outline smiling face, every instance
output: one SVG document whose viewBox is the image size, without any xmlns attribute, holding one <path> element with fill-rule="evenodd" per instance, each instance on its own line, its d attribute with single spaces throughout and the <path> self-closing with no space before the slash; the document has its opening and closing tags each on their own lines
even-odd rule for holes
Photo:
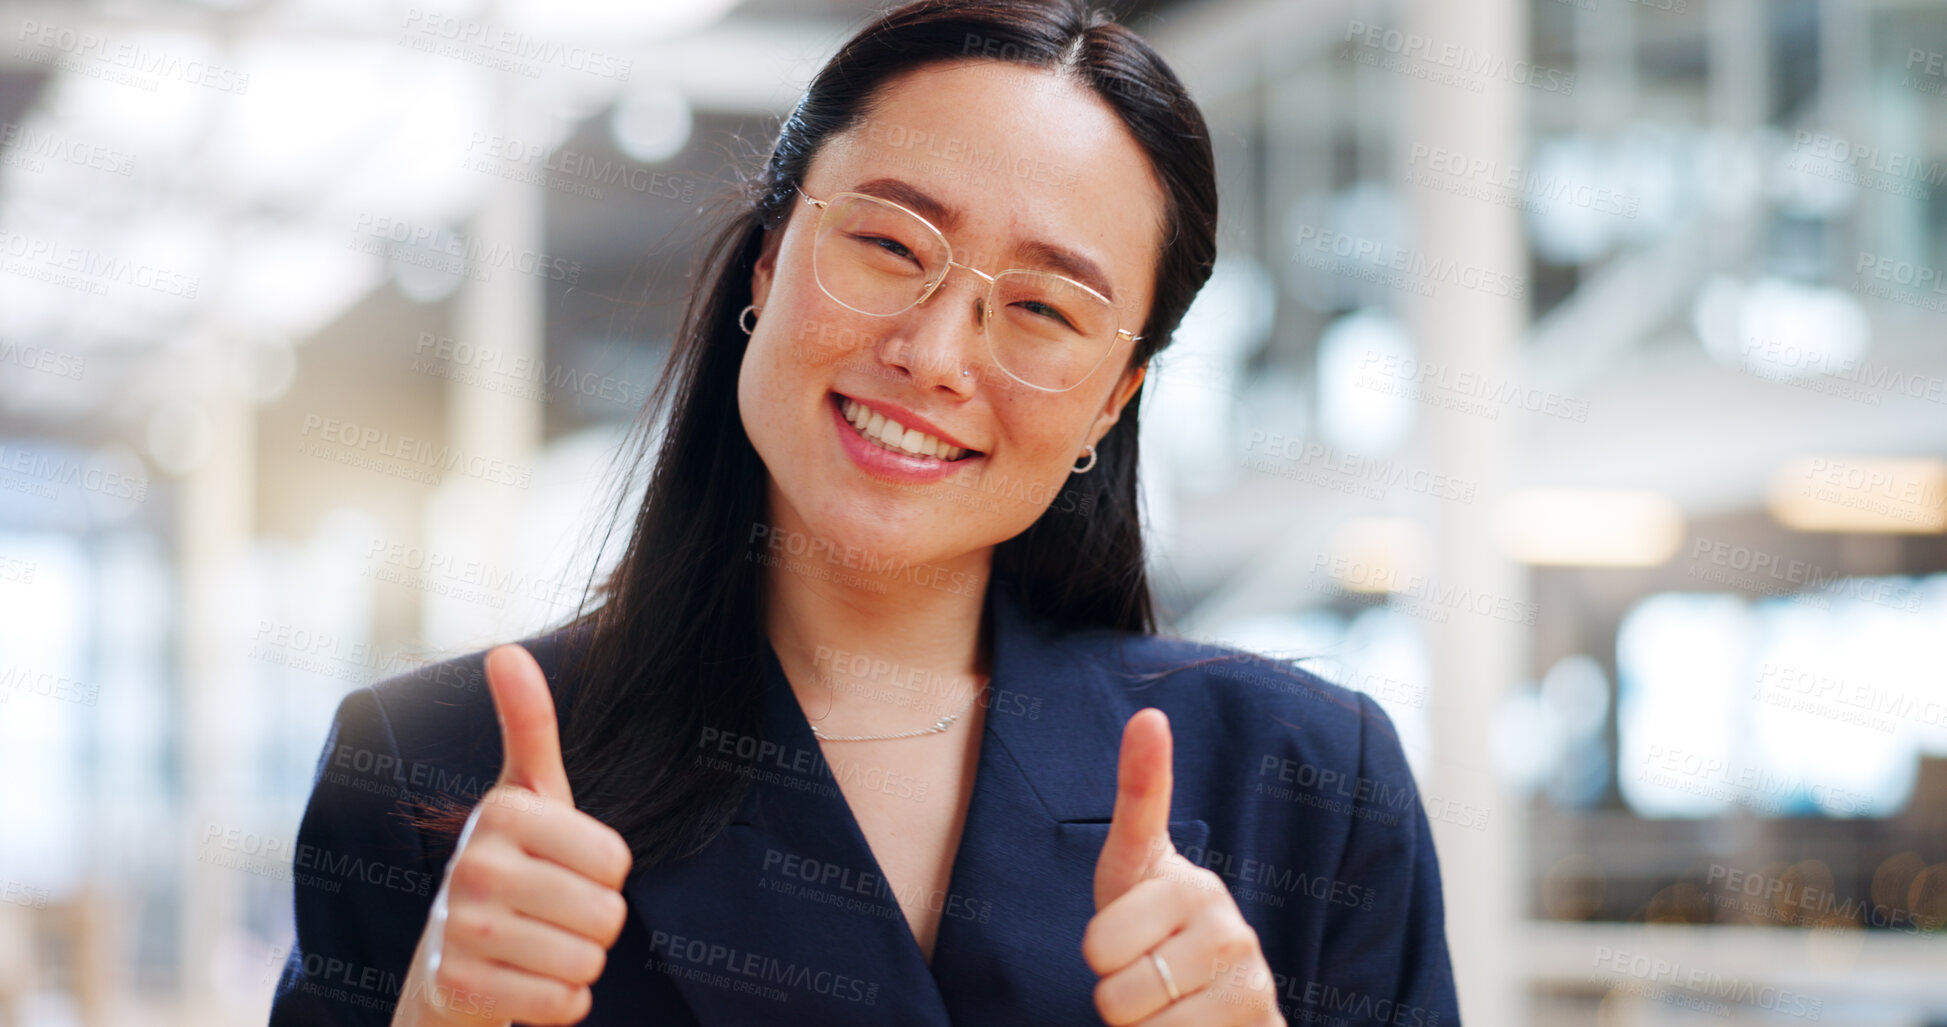
<svg viewBox="0 0 1947 1027">
<path fill-rule="evenodd" d="M 986 333 L 1005 318 L 1038 319 L 1051 312 L 1032 295 L 1004 292 L 990 318 L 982 318 L 988 280 L 955 267 L 922 302 L 889 317 L 861 313 L 827 296 L 814 275 L 814 240 L 823 211 L 799 196 L 785 225 L 770 232 L 752 278 L 753 301 L 760 311 L 740 372 L 738 395 L 742 423 L 768 470 L 774 526 L 871 555 L 949 567 L 985 561 L 994 545 L 1023 532 L 1057 499 L 1071 470 L 1111 427 L 1145 372 L 1129 365 L 1135 343 L 1121 334 L 1093 373 L 1066 392 L 1041 391 L 1018 382 L 993 362 Z M 800 184 L 803 194 L 826 202 L 843 192 L 869 192 L 921 214 L 944 235 L 955 261 L 991 275 L 1015 268 L 1050 271 L 1090 284 L 1111 300 L 1119 326 L 1136 335 L 1147 317 L 1162 238 L 1165 196 L 1145 154 L 1109 107 L 1083 86 L 1049 71 L 996 61 L 955 61 L 918 68 L 885 83 L 868 118 L 822 146 Z M 907 248 L 858 231 L 843 239 L 896 270 Z M 895 445 L 887 419 L 912 430 Z"/>
</svg>

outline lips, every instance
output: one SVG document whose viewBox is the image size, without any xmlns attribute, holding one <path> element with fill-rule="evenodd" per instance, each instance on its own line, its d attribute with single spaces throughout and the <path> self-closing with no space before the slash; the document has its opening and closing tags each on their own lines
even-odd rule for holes
<svg viewBox="0 0 1947 1027">
<path fill-rule="evenodd" d="M 834 394 L 840 415 L 862 439 L 882 449 L 912 457 L 929 457 L 949 463 L 980 455 L 977 451 L 955 445 L 916 426 L 910 426 L 873 407 L 839 394 Z"/>
</svg>

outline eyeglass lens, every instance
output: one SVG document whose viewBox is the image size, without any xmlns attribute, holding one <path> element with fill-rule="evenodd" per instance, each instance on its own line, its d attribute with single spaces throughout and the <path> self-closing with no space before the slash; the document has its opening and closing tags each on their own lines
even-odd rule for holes
<svg viewBox="0 0 1947 1027">
<path fill-rule="evenodd" d="M 928 225 L 900 207 L 858 195 L 838 195 L 827 203 L 814 240 L 814 270 L 820 287 L 835 301 L 858 312 L 887 317 L 911 308 L 948 269 L 949 249 L 944 239 Z M 991 356 L 1007 373 L 1043 389 L 1067 390 L 1088 376 L 1112 347 L 1118 326 L 1117 311 L 1102 297 L 1063 276 L 1030 270 L 1009 270 L 999 275 L 988 290 L 985 327 Z"/>
</svg>

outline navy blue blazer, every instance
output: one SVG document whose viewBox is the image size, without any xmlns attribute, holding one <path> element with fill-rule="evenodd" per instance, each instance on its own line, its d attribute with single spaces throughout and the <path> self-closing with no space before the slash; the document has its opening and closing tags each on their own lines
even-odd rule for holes
<svg viewBox="0 0 1947 1027">
<path fill-rule="evenodd" d="M 1372 700 L 1288 665 L 1198 642 L 1104 631 L 1058 634 L 1027 618 L 1007 587 L 989 587 L 986 614 L 994 619 L 992 678 L 973 792 L 946 894 L 930 897 L 942 913 L 931 966 L 925 961 L 776 659 L 767 646 L 765 738 L 701 738 L 697 758 L 734 760 L 739 745 L 757 754 L 752 785 L 735 820 L 696 856 L 635 872 L 624 888 L 631 914 L 594 989 L 589 1025 L 1100 1024 L 1080 940 L 1093 912 L 1093 871 L 1112 813 L 1122 726 L 1145 705 L 1166 711 L 1175 737 L 1171 834 L 1182 855 L 1219 873 L 1258 935 L 1289 1023 L 1446 1027 L 1459 1021 L 1444 927 L 1441 884 L 1428 823 L 1390 720 Z M 388 1024 L 445 865 L 428 839 L 397 815 L 404 804 L 443 795 L 476 798 L 499 774 L 500 741 L 480 651 L 350 692 L 336 711 L 293 851 L 296 940 L 277 983 L 272 1026 Z M 545 670 L 564 718 L 576 685 L 562 677 L 563 634 L 523 640 Z"/>
</svg>

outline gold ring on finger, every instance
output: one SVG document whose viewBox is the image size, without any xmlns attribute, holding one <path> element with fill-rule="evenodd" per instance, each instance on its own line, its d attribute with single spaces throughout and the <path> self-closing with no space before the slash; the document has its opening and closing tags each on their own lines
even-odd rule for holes
<svg viewBox="0 0 1947 1027">
<path fill-rule="evenodd" d="M 1174 980 L 1168 965 L 1156 950 L 1151 950 L 1148 954 L 1149 958 L 1156 969 L 1169 996 L 1171 1002 L 1179 1001 L 1181 994 Z"/>
</svg>

